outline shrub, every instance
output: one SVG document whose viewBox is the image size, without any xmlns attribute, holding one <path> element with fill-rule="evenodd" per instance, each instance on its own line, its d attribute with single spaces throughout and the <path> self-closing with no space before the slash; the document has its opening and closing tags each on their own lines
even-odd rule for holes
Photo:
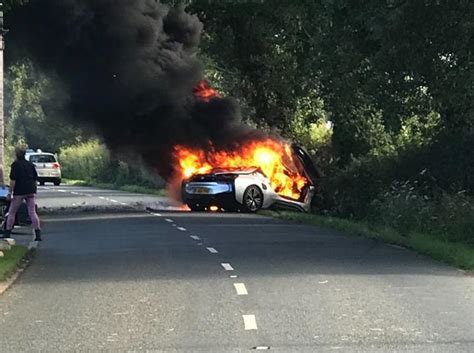
<svg viewBox="0 0 474 353">
<path fill-rule="evenodd" d="M 382 194 L 370 204 L 367 217 L 371 222 L 396 228 L 401 234 L 407 235 L 414 232 L 436 235 L 447 241 L 458 241 L 474 244 L 474 199 L 461 192 L 454 194 L 449 194 L 445 192 L 434 193 L 430 187 L 419 183 L 416 179 L 415 181 L 393 182 L 390 190 Z"/>
<path fill-rule="evenodd" d="M 71 146 L 61 149 L 59 158 L 62 166 L 63 176 L 68 179 L 72 179 L 83 180 L 87 182 L 96 182 L 112 184 L 116 186 L 132 185 L 156 188 L 163 186 L 163 181 L 156 175 L 152 175 L 137 163 L 133 166 L 124 161 L 112 158 L 111 155 L 105 145 L 96 140 L 93 140 L 79 144 Z"/>
<path fill-rule="evenodd" d="M 396 150 L 379 148 L 362 157 L 352 160 L 341 168 L 334 162 L 325 172 L 326 176 L 323 186 L 323 204 L 317 208 L 330 215 L 360 220 L 372 224 L 391 227 L 407 236 L 415 232 L 434 235 L 443 240 L 474 244 L 474 144 L 471 131 L 458 136 L 439 135 L 434 142 L 430 143 L 431 136 L 422 136 L 423 131 L 418 129 L 417 142 L 401 143 Z"/>
<path fill-rule="evenodd" d="M 87 142 L 86 142 L 61 149 L 60 154 L 60 160 L 62 167 L 63 176 L 70 179 L 77 179 L 89 181 L 96 180 L 102 180 L 107 177 L 111 177 L 109 167 L 111 162 L 109 153 L 105 146 L 96 140 L 92 140 Z"/>
</svg>

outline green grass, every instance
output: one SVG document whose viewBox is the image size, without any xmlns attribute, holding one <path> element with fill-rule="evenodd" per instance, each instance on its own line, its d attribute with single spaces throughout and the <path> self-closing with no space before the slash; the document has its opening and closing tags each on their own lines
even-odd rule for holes
<svg viewBox="0 0 474 353">
<path fill-rule="evenodd" d="M 27 253 L 27 248 L 22 246 L 12 246 L 11 250 L 4 251 L 4 257 L 0 259 L 0 281 L 6 280 L 11 274 L 15 272 L 20 262 Z"/>
<path fill-rule="evenodd" d="M 261 213 L 267 215 L 277 218 L 307 224 L 316 225 L 325 228 L 337 230 L 346 233 L 381 240 L 388 243 L 402 246 L 416 251 L 422 254 L 427 255 L 435 259 L 466 270 L 474 270 L 474 246 L 464 243 L 450 242 L 432 235 L 416 233 L 410 233 L 404 236 L 392 228 L 374 224 L 370 224 L 360 221 L 356 221 L 320 215 L 286 212 L 265 211 Z"/>
<path fill-rule="evenodd" d="M 156 188 L 157 189 L 136 185 L 117 185 L 110 183 L 106 183 L 90 181 L 79 180 L 63 179 L 64 183 L 68 185 L 75 186 L 87 186 L 113 190 L 119 190 L 134 193 L 150 194 L 155 195 L 162 196 L 166 196 L 166 189 Z"/>
</svg>

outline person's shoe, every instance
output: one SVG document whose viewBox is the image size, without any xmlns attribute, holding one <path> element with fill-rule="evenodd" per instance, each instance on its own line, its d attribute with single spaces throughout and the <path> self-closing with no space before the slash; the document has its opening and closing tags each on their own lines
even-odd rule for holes
<svg viewBox="0 0 474 353">
<path fill-rule="evenodd" d="M 11 230 L 8 230 L 4 229 L 3 232 L 4 233 L 0 235 L 0 238 L 5 239 L 12 237 L 11 236 Z"/>
<path fill-rule="evenodd" d="M 35 241 L 42 241 L 41 234 L 41 230 L 39 229 L 37 229 L 34 231 L 35 235 Z"/>
</svg>

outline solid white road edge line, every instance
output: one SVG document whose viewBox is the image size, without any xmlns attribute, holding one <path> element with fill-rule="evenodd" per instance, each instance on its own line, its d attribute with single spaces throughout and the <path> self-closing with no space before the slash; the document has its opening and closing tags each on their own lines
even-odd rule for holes
<svg viewBox="0 0 474 353">
<path fill-rule="evenodd" d="M 232 264 L 226 263 L 221 263 L 222 267 L 227 271 L 232 271 L 235 269 L 230 265 Z"/>
<path fill-rule="evenodd" d="M 257 326 L 256 322 L 255 315 L 243 315 L 244 324 L 245 330 L 257 330 Z"/>
<path fill-rule="evenodd" d="M 214 248 L 212 247 L 207 247 L 206 249 L 211 253 L 215 254 L 219 252 Z"/>
<path fill-rule="evenodd" d="M 236 290 L 238 296 L 239 295 L 248 295 L 248 292 L 244 283 L 234 283 L 234 286 Z"/>
</svg>

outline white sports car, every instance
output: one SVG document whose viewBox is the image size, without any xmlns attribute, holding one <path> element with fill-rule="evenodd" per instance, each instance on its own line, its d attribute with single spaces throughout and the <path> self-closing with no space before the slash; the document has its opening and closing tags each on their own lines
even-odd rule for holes
<svg viewBox="0 0 474 353">
<path fill-rule="evenodd" d="M 292 145 L 293 151 L 301 163 L 301 170 L 309 182 L 303 189 L 301 197 L 297 200 L 279 195 L 272 188 L 268 179 L 259 168 L 241 169 L 215 169 L 205 174 L 197 174 L 182 182 L 182 199 L 192 211 L 204 211 L 215 207 L 221 209 L 233 211 L 255 212 L 261 209 L 274 208 L 279 208 L 306 212 L 310 210 L 311 202 L 315 192 L 315 183 L 318 173 L 307 153 L 300 146 Z"/>
</svg>

